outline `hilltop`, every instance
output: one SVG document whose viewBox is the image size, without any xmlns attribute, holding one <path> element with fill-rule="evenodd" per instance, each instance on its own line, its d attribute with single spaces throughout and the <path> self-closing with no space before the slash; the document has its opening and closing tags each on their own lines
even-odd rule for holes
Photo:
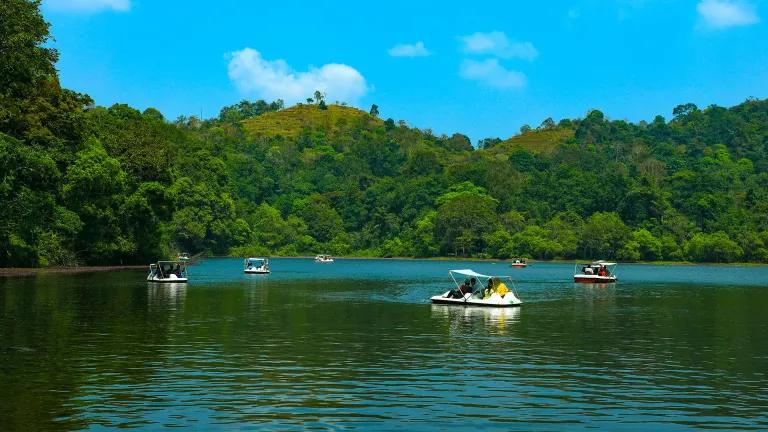
<svg viewBox="0 0 768 432">
<path fill-rule="evenodd" d="M 558 127 L 535 129 L 528 130 L 507 139 L 492 148 L 497 152 L 501 152 L 508 153 L 517 148 L 521 148 L 536 154 L 551 154 L 558 146 L 574 136 L 575 132 L 572 128 Z"/>
<path fill-rule="evenodd" d="M 298 105 L 277 111 L 267 113 L 242 121 L 243 127 L 249 137 L 270 137 L 279 135 L 285 137 L 296 137 L 305 129 L 322 130 L 332 136 L 357 124 L 376 125 L 382 125 L 382 121 L 366 112 L 356 108 L 334 104 L 328 105 L 326 110 L 312 104 L 298 104 Z"/>
</svg>

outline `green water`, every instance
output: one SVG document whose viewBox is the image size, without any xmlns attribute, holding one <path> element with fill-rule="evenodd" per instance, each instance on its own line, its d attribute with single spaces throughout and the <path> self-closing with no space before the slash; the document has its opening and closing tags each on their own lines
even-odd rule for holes
<svg viewBox="0 0 768 432">
<path fill-rule="evenodd" d="M 612 430 L 768 429 L 768 267 L 618 266 L 618 284 L 604 286 L 574 285 L 571 264 L 536 264 L 521 271 L 500 263 L 370 260 L 338 260 L 330 265 L 295 259 L 272 260 L 273 275 L 243 275 L 241 259 L 211 259 L 191 267 L 189 285 L 153 285 L 144 281 L 145 271 L 0 279 L 0 430 L 94 430 L 120 428 L 152 430 L 180 427 L 195 430 L 331 429 L 440 430 L 452 429 L 545 430 L 600 428 Z M 429 305 L 428 298 L 449 288 L 448 268 L 471 268 L 485 274 L 512 274 L 524 305 L 505 310 Z"/>
</svg>

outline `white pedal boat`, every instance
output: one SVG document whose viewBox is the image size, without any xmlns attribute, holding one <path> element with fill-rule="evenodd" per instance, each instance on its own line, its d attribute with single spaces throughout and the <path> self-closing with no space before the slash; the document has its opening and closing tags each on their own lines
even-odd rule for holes
<svg viewBox="0 0 768 432">
<path fill-rule="evenodd" d="M 457 289 L 447 291 L 441 295 L 437 295 L 430 298 L 433 303 L 469 306 L 504 307 L 520 306 L 522 302 L 515 291 L 514 282 L 510 276 L 492 276 L 480 274 L 469 269 L 449 270 L 449 272 Z M 467 277 L 465 283 L 460 285 L 456 279 L 456 275 Z"/>
<path fill-rule="evenodd" d="M 186 262 L 182 261 L 159 261 L 155 264 L 150 264 L 150 270 L 146 281 L 160 283 L 184 283 L 188 282 L 188 278 L 186 266 Z"/>
<path fill-rule="evenodd" d="M 315 258 L 315 262 L 320 263 L 332 263 L 334 262 L 333 258 L 329 255 L 324 255 L 320 254 L 322 255 L 317 255 Z"/>
<path fill-rule="evenodd" d="M 248 258 L 244 260 L 244 273 L 249 274 L 269 274 L 270 272 L 269 260 L 265 258 Z"/>
</svg>

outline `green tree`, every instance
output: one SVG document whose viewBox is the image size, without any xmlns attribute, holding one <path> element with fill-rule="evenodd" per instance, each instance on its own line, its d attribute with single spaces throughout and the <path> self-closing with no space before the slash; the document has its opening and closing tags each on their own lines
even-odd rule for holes
<svg viewBox="0 0 768 432">
<path fill-rule="evenodd" d="M 3 103 L 0 103 L 0 124 L 7 124 L 17 112 L 6 110 L 15 104 L 15 100 L 28 97 L 30 93 L 36 91 L 39 84 L 56 76 L 54 65 L 58 58 L 57 50 L 44 46 L 50 40 L 49 26 L 40 13 L 40 0 L 4 0 L 0 5 L 0 95 Z"/>
<path fill-rule="evenodd" d="M 498 201 L 487 195 L 470 183 L 465 183 L 455 187 L 450 191 L 438 198 L 436 202 L 440 204 L 435 221 L 436 233 L 443 252 L 457 255 L 468 256 L 485 248 L 484 236 L 495 230 L 499 223 L 496 211 Z"/>
<path fill-rule="evenodd" d="M 580 237 L 579 248 L 584 257 L 607 258 L 612 258 L 616 257 L 616 253 L 623 247 L 630 234 L 629 230 L 616 212 L 597 212 L 592 215 L 586 220 Z"/>
<path fill-rule="evenodd" d="M 725 233 L 721 231 L 711 234 L 697 233 L 686 243 L 686 253 L 692 259 L 697 261 L 714 262 L 732 262 L 740 259 L 743 254 L 743 250 Z"/>
<path fill-rule="evenodd" d="M 486 235 L 484 239 L 488 247 L 487 252 L 490 257 L 504 259 L 510 258 L 514 252 L 513 247 L 513 237 L 505 229 L 499 229 Z"/>
<path fill-rule="evenodd" d="M 0 266 L 34 266 L 40 264 L 35 248 L 40 233 L 44 226 L 52 223 L 58 209 L 49 191 L 56 189 L 60 173 L 54 161 L 47 153 L 39 152 L 25 145 L 21 141 L 0 133 L 0 204 Z M 78 227 L 76 227 L 70 234 L 74 234 Z"/>
<path fill-rule="evenodd" d="M 639 248 L 640 258 L 647 261 L 660 259 L 662 256 L 662 251 L 663 247 L 662 242 L 658 239 L 646 229 L 639 229 L 641 230 L 634 231 L 631 238 L 637 243 Z"/>
<path fill-rule="evenodd" d="M 416 222 L 415 226 L 409 233 L 409 239 L 410 251 L 406 254 L 417 257 L 428 257 L 437 255 L 440 250 L 435 238 L 435 220 L 437 216 L 437 211 L 429 211 L 420 219 Z"/>
<path fill-rule="evenodd" d="M 531 256 L 542 259 L 551 259 L 561 255 L 563 251 L 562 245 L 551 238 L 551 234 L 544 229 L 536 225 L 529 225 L 523 231 L 513 235 L 512 239 L 514 255 L 521 256 Z"/>
<path fill-rule="evenodd" d="M 119 211 L 126 185 L 126 175 L 122 170 L 118 160 L 109 156 L 99 141 L 92 138 L 85 143 L 85 148 L 76 154 L 76 160 L 68 167 L 62 192 L 62 198 L 72 206 L 70 209 L 77 214 L 84 224 L 76 245 L 77 251 L 83 251 L 89 262 L 110 262 L 133 254 L 136 250 L 136 243 L 124 232 L 122 216 Z"/>
<path fill-rule="evenodd" d="M 313 238 L 322 243 L 329 242 L 338 235 L 343 232 L 343 222 L 337 211 L 332 207 L 326 198 L 318 194 L 313 194 L 306 198 L 299 200 L 294 203 L 295 214 L 300 217 L 305 221 L 309 233 Z"/>
</svg>

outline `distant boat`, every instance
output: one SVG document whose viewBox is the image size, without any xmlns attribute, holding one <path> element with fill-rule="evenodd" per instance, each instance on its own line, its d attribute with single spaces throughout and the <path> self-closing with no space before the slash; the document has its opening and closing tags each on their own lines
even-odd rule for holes
<svg viewBox="0 0 768 432">
<path fill-rule="evenodd" d="M 179 252 L 177 259 L 180 261 L 189 261 L 190 259 L 189 254 L 185 252 L 181 252 L 180 254 Z"/>
<path fill-rule="evenodd" d="M 510 266 L 514 268 L 523 268 L 527 267 L 527 259 L 525 258 L 514 258 L 511 263 Z"/>
<path fill-rule="evenodd" d="M 265 258 L 246 258 L 244 261 L 244 273 L 249 274 L 269 274 L 270 272 L 269 260 Z"/>
<path fill-rule="evenodd" d="M 314 260 L 318 263 L 332 263 L 334 262 L 333 258 L 329 255 L 325 255 L 321 254 L 322 255 L 317 255 Z"/>
<path fill-rule="evenodd" d="M 154 264 L 150 264 L 150 270 L 146 280 L 150 282 L 167 283 L 184 283 L 188 282 L 188 276 L 186 266 L 186 262 L 182 261 L 159 261 Z"/>
<path fill-rule="evenodd" d="M 470 269 L 462 269 L 458 270 L 450 270 L 449 273 L 456 286 L 456 290 L 450 290 L 441 295 L 437 295 L 430 298 L 433 303 L 467 306 L 505 307 L 518 306 L 522 304 L 514 289 L 514 284 L 510 276 L 490 276 L 477 273 Z M 469 283 L 458 284 L 455 275 L 463 276 L 469 279 Z M 509 286 L 504 283 L 505 279 Z M 475 283 L 471 283 L 474 278 Z"/>
<path fill-rule="evenodd" d="M 612 283 L 617 281 L 617 277 L 611 269 L 615 270 L 616 263 L 599 260 L 588 264 L 583 264 L 579 273 L 578 264 L 574 270 L 574 282 L 581 283 Z"/>
</svg>

